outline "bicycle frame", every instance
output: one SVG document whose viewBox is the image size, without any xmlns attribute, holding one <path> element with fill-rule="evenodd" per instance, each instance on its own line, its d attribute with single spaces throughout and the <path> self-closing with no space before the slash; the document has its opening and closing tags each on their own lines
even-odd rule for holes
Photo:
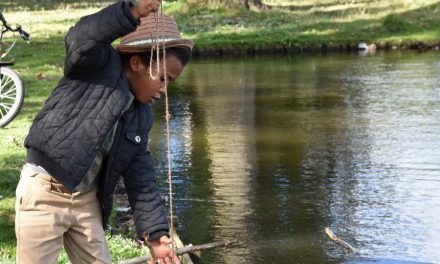
<svg viewBox="0 0 440 264">
<path fill-rule="evenodd" d="M 15 32 L 18 32 L 24 41 L 25 40 L 28 44 L 29 42 L 29 34 L 23 30 L 22 29 L 20 25 L 16 25 L 15 29 L 8 25 L 2 13 L 0 11 L 0 20 L 2 24 L 0 31 L 0 66 L 9 65 L 13 65 L 14 60 L 7 62 L 1 62 L 1 60 L 7 56 L 14 47 L 17 41 L 16 37 Z M 7 49 L 3 54 L 1 52 L 3 44 L 3 34 L 9 31 L 12 32 L 14 38 L 13 42 Z"/>
<path fill-rule="evenodd" d="M 29 43 L 29 34 L 22 29 L 18 24 L 14 27 L 9 26 L 2 13 L 0 11 L 0 89 L 0 128 L 2 128 L 10 123 L 18 114 L 23 104 L 25 92 L 24 84 L 19 75 L 15 71 L 8 67 L 14 65 L 14 60 L 12 57 L 10 61 L 2 61 L 12 50 L 15 47 L 17 40 L 16 32 L 20 35 L 22 39 Z M 5 49 L 5 45 L 3 41 L 4 33 L 11 32 L 13 36 L 12 42 L 8 37 L 8 45 Z M 4 47 L 5 52 L 1 53 Z"/>
<path fill-rule="evenodd" d="M 8 28 L 4 29 L 3 25 L 0 31 L 0 55 L 1 53 L 0 60 L 0 66 L 13 65 L 13 62 L 14 60 L 7 62 L 2 62 L 1 60 L 7 56 L 14 47 L 17 41 L 17 39 L 14 33 L 13 34 L 14 40 L 13 42 L 7 49 L 4 53 L 2 53 L 3 41 L 3 34 L 8 31 Z"/>
</svg>

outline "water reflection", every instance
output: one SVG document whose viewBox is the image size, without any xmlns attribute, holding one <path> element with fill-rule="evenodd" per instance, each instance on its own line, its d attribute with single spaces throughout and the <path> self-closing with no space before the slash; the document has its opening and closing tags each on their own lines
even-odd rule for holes
<svg viewBox="0 0 440 264">
<path fill-rule="evenodd" d="M 353 198 L 356 202 L 351 220 L 354 224 L 350 228 L 361 249 L 361 254 L 392 258 L 404 256 L 407 260 L 424 260 L 439 261 L 440 244 L 439 237 L 433 233 L 439 234 L 440 229 L 434 223 L 440 220 L 439 210 L 440 206 L 440 181 L 435 177 L 439 175 L 440 142 L 438 134 L 439 123 L 438 118 L 440 97 L 438 84 L 440 80 L 437 75 L 437 58 L 411 59 L 402 58 L 398 61 L 386 57 L 380 62 L 375 61 L 363 63 L 362 67 L 356 66 L 351 67 L 342 74 L 347 93 L 347 101 L 359 106 L 350 110 L 348 137 L 358 139 L 368 139 L 360 142 L 356 149 L 369 149 L 353 160 L 356 166 L 352 173 L 356 181 Z"/>
<path fill-rule="evenodd" d="M 256 174 L 256 160 L 254 114 L 254 86 L 252 82 L 244 82 L 241 78 L 246 75 L 246 70 L 243 64 L 239 63 L 223 64 L 216 67 L 206 67 L 197 72 L 198 77 L 197 88 L 197 99 L 205 110 L 208 156 L 211 160 L 210 171 L 213 188 L 213 198 L 223 201 L 225 204 L 215 203 L 214 207 L 217 214 L 218 220 L 215 226 L 216 232 L 215 239 L 219 240 L 225 237 L 233 238 L 236 247 L 230 249 L 231 254 L 224 254 L 223 263 L 233 263 L 238 256 L 243 260 L 252 258 L 252 250 L 246 246 L 252 242 L 249 235 L 252 231 L 247 224 L 247 217 L 252 214 L 253 210 L 250 199 L 254 196 L 252 186 L 253 178 Z M 216 78 L 220 71 L 222 75 L 229 76 L 220 81 Z"/>
<path fill-rule="evenodd" d="M 204 253 L 203 263 L 326 263 L 339 262 L 345 258 L 343 251 L 325 237 L 321 228 L 328 226 L 360 250 L 358 257 L 379 258 L 440 262 L 440 228 L 434 224 L 440 221 L 440 180 L 440 142 L 439 129 L 440 93 L 438 72 L 440 66 L 438 53 L 390 53 L 360 58 L 355 55 L 299 56 L 283 58 L 260 58 L 209 60 L 193 61 L 176 85 L 171 96 L 173 163 L 176 212 L 182 220 L 181 235 L 186 242 L 201 243 L 227 238 L 235 242 L 231 248 Z M 157 159 L 159 175 L 166 173 L 162 116 L 163 106 L 155 105 L 157 122 L 152 135 L 151 148 Z M 158 181 L 166 193 L 165 176 Z"/>
</svg>

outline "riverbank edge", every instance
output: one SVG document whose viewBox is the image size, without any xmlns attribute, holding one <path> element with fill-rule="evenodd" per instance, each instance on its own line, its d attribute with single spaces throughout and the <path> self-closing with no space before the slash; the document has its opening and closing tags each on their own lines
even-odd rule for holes
<svg viewBox="0 0 440 264">
<path fill-rule="evenodd" d="M 221 47 L 215 45 L 197 45 L 197 40 L 194 40 L 195 44 L 193 50 L 193 57 L 212 56 L 243 55 L 285 54 L 321 53 L 330 52 L 352 52 L 363 51 L 357 47 L 359 43 L 341 43 L 337 44 L 333 43 L 329 44 L 325 43 L 321 43 L 302 45 L 286 45 L 281 43 L 277 44 L 257 45 L 240 45 L 232 43 L 230 44 L 225 44 Z M 380 42 L 372 42 L 368 44 L 375 44 L 375 49 L 387 51 L 396 50 L 416 50 L 421 51 L 436 50 L 440 50 L 440 40 L 430 41 L 408 41 L 396 42 L 392 41 Z M 369 52 L 374 52 L 374 50 L 369 50 Z"/>
</svg>

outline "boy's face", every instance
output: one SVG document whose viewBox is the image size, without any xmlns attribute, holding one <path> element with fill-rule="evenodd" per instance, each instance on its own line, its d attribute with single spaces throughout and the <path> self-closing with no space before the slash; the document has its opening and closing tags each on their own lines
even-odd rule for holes
<svg viewBox="0 0 440 264">
<path fill-rule="evenodd" d="M 173 55 L 166 55 L 166 72 L 164 71 L 162 59 L 160 63 L 159 75 L 157 72 L 157 66 L 156 62 L 153 62 L 152 67 L 152 73 L 153 77 L 158 76 L 155 79 L 151 78 L 148 66 L 143 64 L 141 59 L 137 54 L 131 57 L 128 67 L 126 70 L 130 88 L 136 100 L 142 103 L 150 103 L 160 99 L 161 93 L 165 93 L 168 83 L 175 80 L 181 73 L 184 67 L 178 58 Z"/>
</svg>

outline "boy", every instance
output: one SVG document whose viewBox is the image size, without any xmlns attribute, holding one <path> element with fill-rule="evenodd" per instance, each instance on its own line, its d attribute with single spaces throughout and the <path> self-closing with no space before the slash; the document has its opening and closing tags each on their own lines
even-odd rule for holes
<svg viewBox="0 0 440 264">
<path fill-rule="evenodd" d="M 72 263 L 111 263 L 104 232 L 110 214 L 115 186 L 119 178 L 123 177 L 133 214 L 138 235 L 148 241 L 153 258 L 161 263 L 180 263 L 169 246 L 170 242 L 167 215 L 155 183 L 152 159 L 147 149 L 148 133 L 152 125 L 152 115 L 149 104 L 160 97 L 167 89 L 168 82 L 177 78 L 190 58 L 193 42 L 181 38 L 174 20 L 169 17 L 155 14 L 161 4 L 161 0 L 140 0 L 135 4 L 122 0 L 92 15 L 84 17 L 65 36 L 66 52 L 64 75 L 35 118 L 25 142 L 28 154 L 16 192 L 16 215 L 17 263 L 56 263 L 62 243 Z M 157 40 L 164 41 L 166 49 L 166 67 L 163 67 L 162 54 L 160 64 L 155 55 L 150 62 L 150 52 Z M 111 46 L 112 42 L 122 36 L 121 44 L 115 49 Z"/>
</svg>

